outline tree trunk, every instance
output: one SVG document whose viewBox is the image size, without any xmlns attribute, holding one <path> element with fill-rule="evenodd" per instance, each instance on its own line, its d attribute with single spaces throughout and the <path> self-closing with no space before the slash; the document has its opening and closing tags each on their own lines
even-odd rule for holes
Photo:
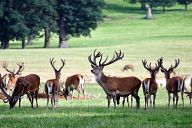
<svg viewBox="0 0 192 128">
<path fill-rule="evenodd" d="M 46 28 L 44 28 L 45 36 L 44 44 L 44 48 L 49 48 L 50 46 L 50 28 L 48 27 Z"/>
<path fill-rule="evenodd" d="M 145 10 L 146 9 L 145 6 L 145 2 L 141 2 L 141 10 Z"/>
<path fill-rule="evenodd" d="M 9 40 L 5 40 L 3 41 L 2 42 L 2 48 L 4 49 L 8 49 L 9 47 Z"/>
<path fill-rule="evenodd" d="M 33 43 L 33 35 L 31 31 L 30 34 L 28 37 L 27 41 L 27 45 L 32 45 Z"/>
<path fill-rule="evenodd" d="M 64 18 L 60 18 L 60 26 L 59 39 L 59 48 L 67 48 L 68 47 L 67 44 L 66 37 L 65 24 Z"/>
<path fill-rule="evenodd" d="M 25 49 L 25 45 L 26 47 L 25 42 L 25 37 L 23 37 L 22 40 L 22 49 Z"/>
<path fill-rule="evenodd" d="M 185 10 L 187 10 L 187 4 L 185 4 Z"/>
</svg>

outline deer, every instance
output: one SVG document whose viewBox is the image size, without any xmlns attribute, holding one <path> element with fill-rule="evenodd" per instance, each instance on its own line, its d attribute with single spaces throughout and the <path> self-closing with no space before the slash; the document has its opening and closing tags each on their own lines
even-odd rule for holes
<svg viewBox="0 0 192 128">
<path fill-rule="evenodd" d="M 19 67 L 19 68 L 16 72 L 16 73 L 8 69 L 8 63 L 6 61 L 2 63 L 1 66 L 8 72 L 10 72 L 6 74 L 2 77 L 3 87 L 6 91 L 8 93 L 10 93 L 10 91 L 14 92 L 13 91 L 15 87 L 16 82 L 18 78 L 21 74 L 24 69 L 24 65 L 23 61 L 22 63 L 16 63 Z"/>
<path fill-rule="evenodd" d="M 65 85 L 65 89 L 63 89 L 63 92 L 65 99 L 68 99 L 68 96 L 70 96 L 72 100 L 73 89 L 74 91 L 74 89 L 77 90 L 78 94 L 78 98 L 79 100 L 79 96 L 80 92 L 82 92 L 84 96 L 84 100 L 85 98 L 85 94 L 84 87 L 85 79 L 83 75 L 79 74 L 74 74 L 76 75 L 69 76 L 66 80 Z"/>
<path fill-rule="evenodd" d="M 58 102 L 58 98 L 60 91 L 60 82 L 59 82 L 61 75 L 61 71 L 63 68 L 65 64 L 65 62 L 62 58 L 61 60 L 61 64 L 62 63 L 60 68 L 57 70 L 54 65 L 56 61 L 55 62 L 54 58 L 50 58 L 50 63 L 55 73 L 55 79 L 50 79 L 46 81 L 45 86 L 45 92 L 47 99 L 47 110 L 48 108 L 49 100 L 49 96 L 52 95 L 51 97 L 51 101 L 52 109 L 56 108 L 57 104 L 56 103 Z"/>
<path fill-rule="evenodd" d="M 163 60 L 161 57 L 158 61 L 157 59 L 157 65 L 155 62 L 155 67 L 152 67 L 151 65 L 151 61 L 148 66 L 146 59 L 141 61 L 143 62 L 142 63 L 145 69 L 147 69 L 150 73 L 151 77 L 149 78 L 147 78 L 142 81 L 142 86 L 144 95 L 145 107 L 145 111 L 148 107 L 148 101 L 150 98 L 150 106 L 152 106 L 152 101 L 151 96 L 153 96 L 153 106 L 155 110 L 155 106 L 156 94 L 158 89 L 158 85 L 156 81 L 156 76 L 159 71 L 160 68 Z"/>
<path fill-rule="evenodd" d="M 91 71 L 94 75 L 97 82 L 103 89 L 107 96 L 108 102 L 108 108 L 110 108 L 110 103 L 113 98 L 114 108 L 116 108 L 116 99 L 117 95 L 124 97 L 128 96 L 131 94 L 136 100 L 136 104 L 137 102 L 136 108 L 139 109 L 140 105 L 140 97 L 138 96 L 138 92 L 141 85 L 141 80 L 140 80 L 136 77 L 132 76 L 128 77 L 114 77 L 106 76 L 103 72 L 104 67 L 113 63 L 117 61 L 122 59 L 124 57 L 124 53 L 121 52 L 121 50 L 118 52 L 115 51 L 115 53 L 112 58 L 112 59 L 108 61 L 108 55 L 103 61 L 103 55 L 100 51 L 96 53 L 97 50 L 94 50 L 93 54 L 89 55 L 88 57 L 88 61 L 90 62 L 92 69 Z M 99 59 L 99 63 L 97 63 L 96 59 Z"/>
<path fill-rule="evenodd" d="M 130 69 L 130 70 L 134 71 L 134 66 L 132 64 L 128 64 L 126 65 L 122 68 L 122 72 L 126 71 Z"/>
<path fill-rule="evenodd" d="M 182 78 L 183 77 L 177 76 L 173 76 L 175 77 L 170 78 L 170 74 L 173 73 L 174 69 L 177 68 L 178 64 L 179 66 L 180 61 L 179 59 L 175 59 L 175 64 L 174 66 L 172 65 L 167 69 L 163 67 L 165 66 L 161 65 L 161 72 L 164 73 L 166 80 L 166 88 L 168 95 L 168 107 L 170 107 L 171 94 L 173 94 L 173 107 L 174 105 L 176 109 L 177 108 L 178 100 L 179 98 L 178 93 L 181 92 L 181 96 L 183 104 L 183 108 L 184 106 L 184 100 L 183 96 L 184 90 L 184 82 Z M 175 101 L 175 97 L 176 99 L 176 104 Z"/>
<path fill-rule="evenodd" d="M 9 102 L 10 108 L 13 108 L 19 99 L 19 106 L 20 108 L 21 101 L 21 97 L 26 94 L 27 94 L 27 96 L 31 104 L 32 109 L 33 107 L 33 101 L 35 97 L 36 101 L 36 106 L 38 109 L 38 104 L 37 99 L 40 83 L 40 77 L 36 74 L 30 74 L 28 75 L 23 77 L 19 77 L 17 80 L 15 88 L 12 94 L 12 96 L 11 96 L 6 92 L 2 86 L 2 78 L 0 81 L 1 85 L 0 86 L 0 90 L 1 88 L 2 92 L 6 98 L 4 101 L 5 102 Z"/>
</svg>

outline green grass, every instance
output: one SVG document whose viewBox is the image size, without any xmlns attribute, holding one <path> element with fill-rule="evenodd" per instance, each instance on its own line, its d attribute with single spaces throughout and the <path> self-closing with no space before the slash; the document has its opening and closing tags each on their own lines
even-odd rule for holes
<svg viewBox="0 0 192 128">
<path fill-rule="evenodd" d="M 42 49 L 43 45 L 43 38 L 34 40 L 34 45 L 30 46 L 27 46 L 27 49 L 17 50 L 20 48 L 21 42 L 11 42 L 10 47 L 12 49 L 4 50 L 0 50 L 0 61 L 8 61 L 10 69 L 17 69 L 16 62 L 25 62 L 25 68 L 22 75 L 26 75 L 30 73 L 37 73 L 41 78 L 41 92 L 43 91 L 44 83 L 46 79 L 54 78 L 54 74 L 49 62 L 49 57 L 55 57 L 57 61 L 55 66 L 60 67 L 60 58 L 64 58 L 66 60 L 66 64 L 62 72 L 62 76 L 61 80 L 65 81 L 66 77 L 76 73 L 80 73 L 86 76 L 86 80 L 92 79 L 93 75 L 90 71 L 91 67 L 87 59 L 88 55 L 92 53 L 95 48 L 112 57 L 113 51 L 121 49 L 125 53 L 125 57 L 120 61 L 104 68 L 105 75 L 128 76 L 134 75 L 142 80 L 150 75 L 143 67 L 141 61 L 143 58 L 154 63 L 159 57 L 164 57 L 164 65 L 167 67 L 174 63 L 174 58 L 180 58 L 181 62 L 176 71 L 179 74 L 191 74 L 192 70 L 192 24 L 192 5 L 190 5 L 188 11 L 184 11 L 184 7 L 178 5 L 172 8 L 168 8 L 165 14 L 162 13 L 160 8 L 153 10 L 153 20 L 144 20 L 145 12 L 139 10 L 139 5 L 130 5 L 125 3 L 120 0 L 106 0 L 107 4 L 103 12 L 106 18 L 92 34 L 91 37 L 71 38 L 68 42 L 70 47 L 66 49 L 57 49 L 58 41 L 58 37 L 55 35 L 52 36 L 50 49 Z M 192 127 L 192 113 L 188 98 L 185 96 L 185 108 L 183 109 L 180 100 L 179 103 L 178 109 L 168 108 L 167 105 L 167 94 L 165 89 L 159 88 L 157 96 L 157 105 L 156 111 L 152 109 L 145 111 L 142 90 L 140 89 L 139 95 L 141 98 L 141 108 L 138 112 L 135 108 L 129 109 L 121 105 L 114 109 L 112 103 L 112 108 L 107 109 L 107 101 L 103 89 L 97 84 L 86 84 L 86 92 L 92 96 L 98 96 L 98 98 L 83 100 L 77 100 L 69 101 L 59 100 L 58 108 L 54 110 L 46 110 L 46 100 L 39 99 L 39 104 L 40 108 L 31 110 L 29 102 L 25 97 L 20 108 L 19 109 L 17 104 L 14 109 L 10 110 L 7 104 L 0 102 L 0 127 L 4 128 L 11 127 L 86 127 L 166 127 L 170 128 L 175 127 Z M 135 65 L 135 71 L 121 72 L 121 68 L 127 63 Z M 158 73 L 158 80 L 164 77 L 162 73 Z M 3 68 L 0 68 L 0 73 L 5 74 L 6 73 Z"/>
</svg>

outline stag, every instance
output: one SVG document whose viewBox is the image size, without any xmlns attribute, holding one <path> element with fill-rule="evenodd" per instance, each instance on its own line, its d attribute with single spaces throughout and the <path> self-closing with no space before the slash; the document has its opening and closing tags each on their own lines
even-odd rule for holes
<svg viewBox="0 0 192 128">
<path fill-rule="evenodd" d="M 146 60 L 142 60 L 142 63 L 145 69 L 146 69 L 150 72 L 151 78 L 147 78 L 142 81 L 142 86 L 144 95 L 145 103 L 145 110 L 147 109 L 148 105 L 148 101 L 150 98 L 150 106 L 152 106 L 152 101 L 151 97 L 153 94 L 153 106 L 155 110 L 155 105 L 156 95 L 158 88 L 158 86 L 156 80 L 156 76 L 162 64 L 163 59 L 161 58 L 158 60 L 157 61 L 158 64 L 155 64 L 155 67 L 151 67 L 151 63 L 148 65 Z"/>
<path fill-rule="evenodd" d="M 85 80 L 83 75 L 79 74 L 74 74 L 76 75 L 69 76 L 66 80 L 65 85 L 65 89 L 63 90 L 65 98 L 67 99 L 68 96 L 70 96 L 72 100 L 73 89 L 74 91 L 74 89 L 77 90 L 78 94 L 78 98 L 79 100 L 79 95 L 81 91 L 82 91 L 82 92 L 84 96 L 85 99 L 85 97 L 84 84 Z"/>
<path fill-rule="evenodd" d="M 36 107 L 38 107 L 38 105 L 37 98 L 39 89 L 40 81 L 40 77 L 38 75 L 34 74 L 30 74 L 28 75 L 23 77 L 19 77 L 17 80 L 15 88 L 12 94 L 12 96 L 8 95 L 6 91 L 3 89 L 2 85 L 2 81 L 1 79 L 1 84 L 0 89 L 1 89 L 3 93 L 7 98 L 7 99 L 3 101 L 7 101 L 6 100 L 9 102 L 10 106 L 10 108 L 13 108 L 18 100 L 19 98 L 19 106 L 20 108 L 21 98 L 22 96 L 26 94 L 27 94 L 27 98 L 28 97 L 31 104 L 32 109 L 33 107 L 33 101 L 35 97 L 36 101 Z"/>
<path fill-rule="evenodd" d="M 2 78 L 2 80 L 3 88 L 7 91 L 5 92 L 10 93 L 10 91 L 13 91 L 15 87 L 16 82 L 18 78 L 21 74 L 21 73 L 24 69 L 24 63 L 17 63 L 17 64 L 19 67 L 19 69 L 15 72 L 8 69 L 8 63 L 6 62 L 4 62 L 0 65 L 8 72 L 10 73 L 5 74 Z"/>
<path fill-rule="evenodd" d="M 117 77 L 111 77 L 107 76 L 103 73 L 103 69 L 104 67 L 113 63 L 117 61 L 122 59 L 124 56 L 124 54 L 120 51 L 121 52 L 116 52 L 111 60 L 107 62 L 108 58 L 108 55 L 104 61 L 102 60 L 103 56 L 104 55 L 99 52 L 96 53 L 96 49 L 93 54 L 93 55 L 91 54 L 88 58 L 89 62 L 90 62 L 93 69 L 91 71 L 95 76 L 96 80 L 101 87 L 102 87 L 105 92 L 107 96 L 108 102 L 108 109 L 110 106 L 111 97 L 113 100 L 114 106 L 116 109 L 116 96 L 118 95 L 122 97 L 125 97 L 130 95 L 131 94 L 136 100 L 138 110 L 140 106 L 140 96 L 139 98 L 138 93 L 141 83 L 141 81 L 137 78 L 133 76 L 131 77 L 121 77 L 123 78 Z M 96 59 L 99 58 L 100 58 L 99 62 L 97 65 Z"/>
<path fill-rule="evenodd" d="M 175 107 L 177 107 L 178 101 L 179 98 L 178 93 L 181 92 L 181 96 L 183 104 L 183 108 L 184 106 L 184 100 L 183 96 L 184 88 L 184 83 L 182 77 L 177 76 L 170 78 L 170 74 L 173 73 L 174 69 L 179 65 L 180 61 L 179 59 L 175 59 L 175 63 L 174 67 L 172 64 L 167 71 L 166 67 L 165 69 L 163 65 L 161 65 L 161 71 L 165 74 L 166 82 L 166 88 L 168 95 L 168 107 L 170 106 L 171 94 L 173 94 L 173 107 L 175 104 Z M 176 99 L 176 104 L 175 101 L 175 97 Z"/>
<path fill-rule="evenodd" d="M 54 61 L 54 58 L 50 58 L 50 63 L 55 73 L 55 77 L 57 78 L 53 79 L 47 80 L 45 84 L 45 91 L 47 99 L 47 109 L 48 107 L 49 101 L 49 97 L 52 93 L 51 101 L 52 109 L 56 108 L 56 102 L 58 102 L 58 97 L 60 89 L 60 82 L 59 82 L 61 75 L 61 69 L 64 67 L 65 63 L 65 62 L 62 58 L 61 60 L 62 64 L 60 68 L 57 70 L 54 65 L 56 61 Z"/>
</svg>

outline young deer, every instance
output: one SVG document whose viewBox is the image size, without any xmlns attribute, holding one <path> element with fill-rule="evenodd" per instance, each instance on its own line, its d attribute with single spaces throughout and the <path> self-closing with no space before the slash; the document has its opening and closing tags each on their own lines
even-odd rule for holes
<svg viewBox="0 0 192 128">
<path fill-rule="evenodd" d="M 8 63 L 6 62 L 4 62 L 0 65 L 8 72 L 10 73 L 5 74 L 2 78 L 3 88 L 7 91 L 5 92 L 10 93 L 10 91 L 13 91 L 15 87 L 16 82 L 18 78 L 21 74 L 21 73 L 24 69 L 24 63 L 18 63 L 16 64 L 20 67 L 19 68 L 16 73 L 8 69 Z"/>
<path fill-rule="evenodd" d="M 150 97 L 150 106 L 152 106 L 152 102 L 151 95 L 153 95 L 153 106 L 155 110 L 155 105 L 156 95 L 158 87 L 156 80 L 156 75 L 158 72 L 162 64 L 162 60 L 163 61 L 161 57 L 158 61 L 157 59 L 157 63 L 159 63 L 154 65 L 157 65 L 153 68 L 151 67 L 151 63 L 148 65 L 146 60 L 142 60 L 143 65 L 145 69 L 146 69 L 150 72 L 151 78 L 147 78 L 142 81 L 142 86 L 144 95 L 145 103 L 145 110 L 146 110 L 148 106 L 148 101 Z"/>
<path fill-rule="evenodd" d="M 63 90 L 64 96 L 67 100 L 67 97 L 70 96 L 72 100 L 73 89 L 74 91 L 74 89 L 77 90 L 78 94 L 78 98 L 79 100 L 79 95 L 81 91 L 82 91 L 82 92 L 84 96 L 85 99 L 84 84 L 85 80 L 83 75 L 79 74 L 74 74 L 76 75 L 69 76 L 66 80 L 65 85 L 65 89 Z"/>
<path fill-rule="evenodd" d="M 129 95 L 131 94 L 136 100 L 138 110 L 140 106 L 140 96 L 139 98 L 138 93 L 141 83 L 141 82 L 138 78 L 131 76 L 133 77 L 121 77 L 123 78 L 115 77 L 110 77 L 106 76 L 103 72 L 103 68 L 106 66 L 111 64 L 117 61 L 122 59 L 124 56 L 124 55 L 120 50 L 119 54 L 118 52 L 116 52 L 111 60 L 107 62 L 108 58 L 108 55 L 104 61 L 102 60 L 104 55 L 99 52 L 96 55 L 96 49 L 93 54 L 93 55 L 91 54 L 88 58 L 89 62 L 90 62 L 93 69 L 91 71 L 95 76 L 96 80 L 100 86 L 101 86 L 107 95 L 108 103 L 108 109 L 110 106 L 110 102 L 112 97 L 113 99 L 115 109 L 116 107 L 116 96 L 118 95 L 124 97 Z M 100 58 L 99 62 L 97 65 L 96 59 L 99 58 Z"/>
<path fill-rule="evenodd" d="M 54 65 L 54 64 L 56 61 L 55 62 L 53 57 L 52 60 L 50 57 L 50 63 L 53 69 L 54 69 L 55 75 L 56 78 L 54 79 L 47 80 L 45 84 L 45 91 L 47 98 L 47 109 L 48 107 L 49 101 L 49 97 L 52 93 L 51 102 L 51 104 L 53 109 L 56 108 L 56 102 L 58 102 L 58 97 L 60 89 L 60 84 L 59 82 L 61 74 L 61 69 L 64 67 L 65 63 L 65 62 L 62 58 L 61 60 L 62 64 L 60 68 L 59 69 L 59 70 L 56 69 Z"/>
<path fill-rule="evenodd" d="M 175 107 L 177 107 L 179 96 L 178 97 L 178 92 L 181 92 L 182 101 L 183 103 L 183 108 L 184 106 L 184 100 L 183 96 L 184 88 L 184 83 L 182 77 L 177 76 L 170 78 L 170 75 L 177 66 L 179 65 L 180 61 L 181 60 L 177 59 L 179 60 L 175 59 L 175 65 L 173 66 L 171 65 L 167 71 L 166 67 L 165 69 L 163 65 L 161 65 L 161 71 L 165 74 L 166 82 L 166 87 L 168 95 L 168 108 L 170 105 L 171 95 L 169 94 L 173 93 L 173 107 L 175 104 Z M 175 102 L 175 97 L 176 99 L 176 105 Z"/>
</svg>

